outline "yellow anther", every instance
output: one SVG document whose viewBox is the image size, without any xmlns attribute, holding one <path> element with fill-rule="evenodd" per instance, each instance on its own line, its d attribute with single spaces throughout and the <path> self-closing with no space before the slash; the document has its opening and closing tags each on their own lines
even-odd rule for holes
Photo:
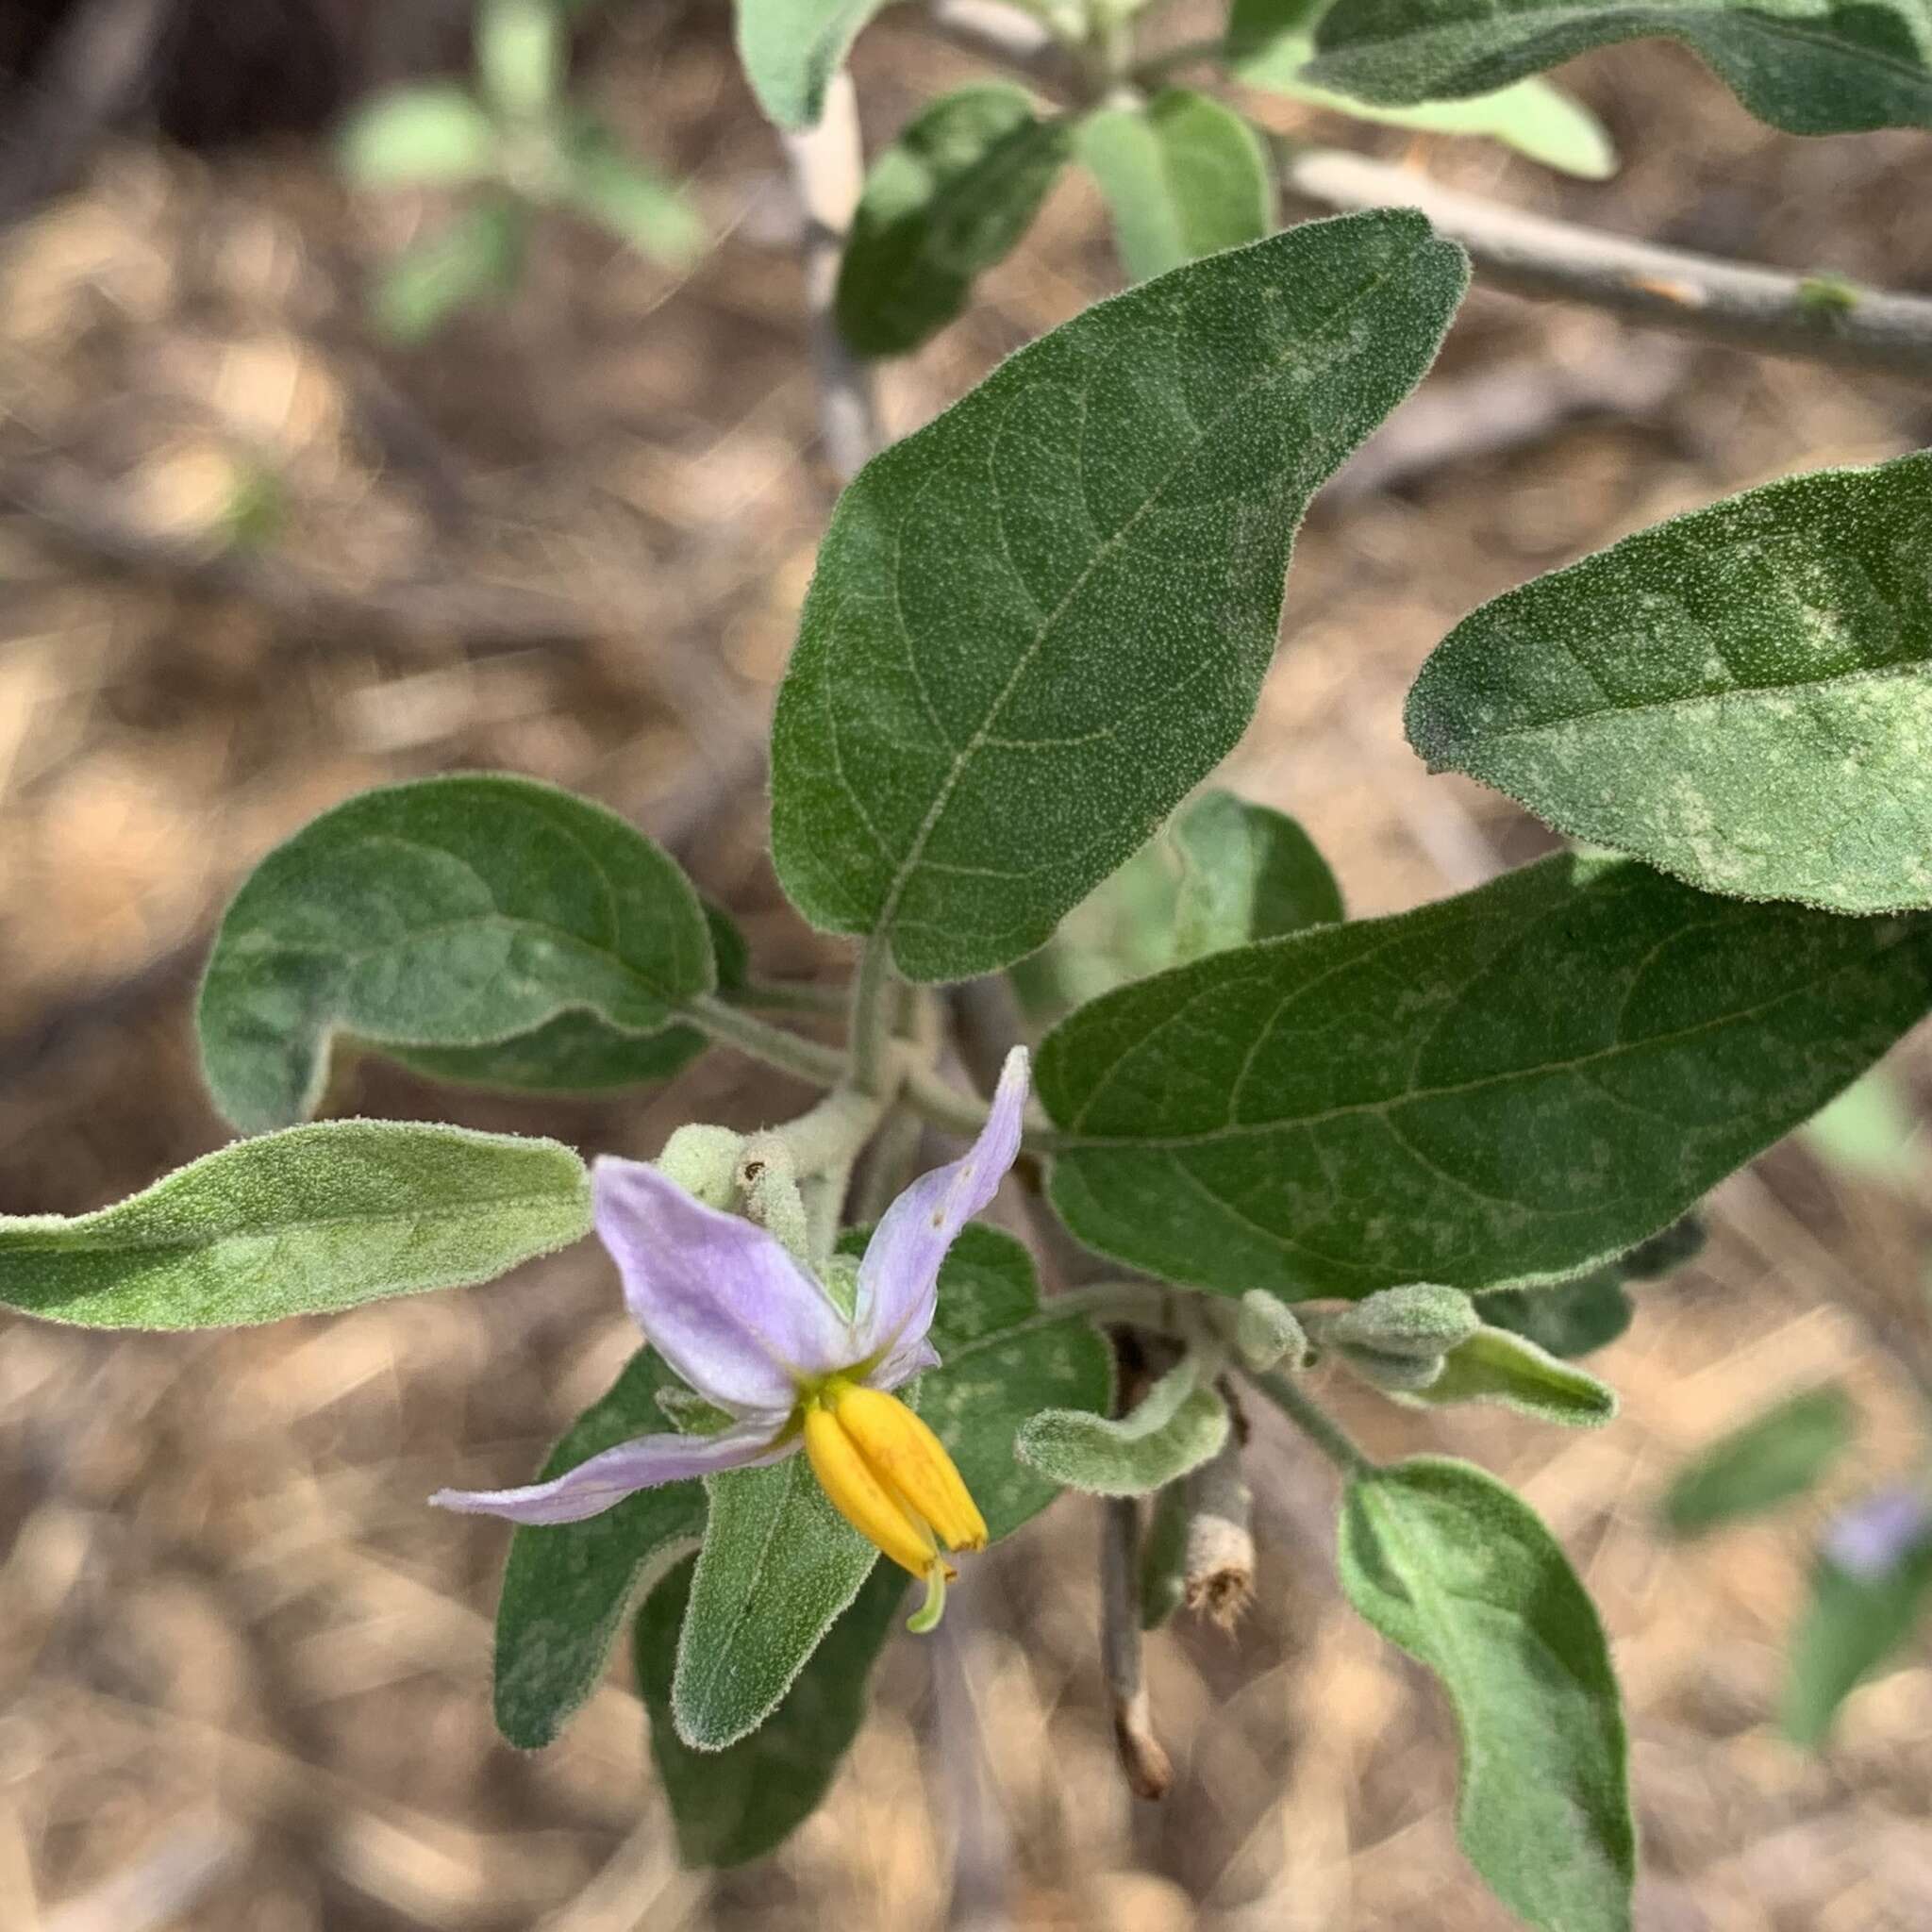
<svg viewBox="0 0 1932 1932">
<path fill-rule="evenodd" d="M 937 1546 L 928 1529 L 914 1520 L 868 1466 L 858 1449 L 829 1408 L 815 1403 L 805 1413 L 804 1435 L 806 1454 L 825 1494 L 841 1515 L 892 1560 L 915 1575 L 926 1576 L 938 1563 Z"/>
<path fill-rule="evenodd" d="M 826 1395 L 840 1424 L 857 1444 L 862 1457 L 883 1484 L 950 1549 L 978 1550 L 986 1544 L 988 1527 L 942 1442 L 916 1412 L 893 1396 L 865 1387 L 835 1384 Z"/>
</svg>

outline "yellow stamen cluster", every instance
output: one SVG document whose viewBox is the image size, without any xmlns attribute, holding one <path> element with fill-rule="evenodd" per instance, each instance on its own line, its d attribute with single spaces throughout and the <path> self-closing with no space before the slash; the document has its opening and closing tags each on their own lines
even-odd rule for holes
<svg viewBox="0 0 1932 1932">
<path fill-rule="evenodd" d="M 957 1574 L 939 1550 L 976 1550 L 985 1546 L 986 1524 L 941 1441 L 911 1408 L 892 1396 L 835 1376 L 815 1391 L 805 1406 L 803 1428 L 806 1456 L 827 1497 L 841 1515 L 894 1562 L 928 1583 L 928 1601 L 911 1623 L 915 1629 L 931 1628 L 942 1607 L 945 1583 Z"/>
</svg>

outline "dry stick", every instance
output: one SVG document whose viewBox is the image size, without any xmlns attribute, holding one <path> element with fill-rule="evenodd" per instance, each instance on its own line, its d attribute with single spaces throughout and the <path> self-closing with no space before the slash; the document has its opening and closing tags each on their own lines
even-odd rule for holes
<svg viewBox="0 0 1932 1932">
<path fill-rule="evenodd" d="M 782 137 L 804 219 L 803 259 L 823 440 L 828 460 L 841 479 L 850 480 L 881 444 L 870 369 L 854 357 L 837 329 L 835 298 L 842 250 L 863 184 L 864 161 L 855 89 L 848 74 L 841 71 L 827 87 L 823 118 L 810 129 Z"/>
<path fill-rule="evenodd" d="M 1128 1783 L 1137 1796 L 1150 1800 L 1161 1798 L 1172 1784 L 1172 1761 L 1153 1733 L 1149 1699 L 1142 1675 L 1139 1583 L 1141 1537 L 1138 1500 L 1129 1497 L 1103 1499 L 1100 1576 L 1102 1591 L 1102 1661 L 1112 1714 L 1117 1751 Z"/>
<path fill-rule="evenodd" d="M 1342 151 L 1282 143 L 1281 178 L 1289 193 L 1332 212 L 1399 205 L 1419 208 L 1441 232 L 1463 244 L 1483 279 L 1520 294 L 1582 301 L 1639 321 L 1756 349 L 1919 376 L 1932 376 L 1932 300 L 1837 284 L 1628 239 L 1524 211 L 1441 186 L 1415 170 Z"/>
</svg>

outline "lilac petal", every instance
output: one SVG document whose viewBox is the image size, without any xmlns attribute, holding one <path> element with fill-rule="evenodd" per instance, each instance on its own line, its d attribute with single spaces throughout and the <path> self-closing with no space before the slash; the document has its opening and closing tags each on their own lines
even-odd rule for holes
<svg viewBox="0 0 1932 1932">
<path fill-rule="evenodd" d="M 1840 1512 L 1826 1530 L 1823 1546 L 1828 1558 L 1847 1575 L 1874 1582 L 1889 1574 L 1924 1543 L 1932 1539 L 1932 1504 L 1918 1491 L 1901 1486 L 1879 1490 Z"/>
<path fill-rule="evenodd" d="M 1008 1054 L 985 1125 L 964 1158 L 917 1178 L 887 1209 L 873 1236 L 859 1267 L 856 1324 L 860 1359 L 885 1351 L 885 1358 L 869 1381 L 880 1388 L 891 1387 L 886 1369 L 922 1343 L 934 1315 L 939 1267 L 963 1225 L 992 1199 L 1018 1153 L 1028 1084 L 1026 1049 L 1017 1046 Z M 913 1372 L 912 1366 L 898 1367 L 897 1381 Z"/>
<path fill-rule="evenodd" d="M 941 1365 L 941 1359 L 924 1332 L 908 1339 L 902 1338 L 864 1378 L 865 1386 L 883 1391 L 895 1389 L 917 1374 Z"/>
<path fill-rule="evenodd" d="M 593 1166 L 593 1204 L 598 1235 L 619 1267 L 629 1312 L 646 1337 L 681 1378 L 707 1400 L 732 1412 L 791 1410 L 802 1380 L 835 1372 L 859 1359 L 848 1324 L 821 1288 L 771 1235 L 748 1222 L 704 1207 L 652 1166 L 602 1156 Z"/>
<path fill-rule="evenodd" d="M 639 1491 L 687 1478 L 771 1462 L 793 1452 L 796 1439 L 778 1444 L 774 1440 L 783 1422 L 767 1419 L 739 1424 L 710 1436 L 664 1434 L 633 1440 L 598 1454 L 552 1481 L 512 1489 L 482 1491 L 441 1490 L 429 1498 L 431 1505 L 461 1512 L 492 1514 L 525 1524 L 554 1524 L 578 1521 L 606 1510 Z"/>
</svg>

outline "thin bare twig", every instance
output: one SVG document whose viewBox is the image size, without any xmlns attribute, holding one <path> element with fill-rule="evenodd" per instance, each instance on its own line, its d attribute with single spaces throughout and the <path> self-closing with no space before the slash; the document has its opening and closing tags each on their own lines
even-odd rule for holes
<svg viewBox="0 0 1932 1932">
<path fill-rule="evenodd" d="M 1119 1757 L 1129 1785 L 1137 1796 L 1153 1801 L 1163 1796 L 1172 1784 L 1172 1761 L 1153 1732 L 1149 1699 L 1142 1674 L 1142 1637 L 1139 1596 L 1140 1519 L 1136 1498 L 1103 1498 L 1100 1574 L 1102 1596 L 1102 1660 Z"/>
<path fill-rule="evenodd" d="M 784 143 L 804 221 L 803 259 L 823 440 L 827 458 L 841 479 L 853 477 L 881 444 L 871 370 L 851 353 L 836 325 L 835 301 L 841 258 L 864 180 L 864 158 L 855 89 L 848 74 L 840 72 L 827 89 L 823 116 L 815 127 L 784 136 Z"/>
</svg>

